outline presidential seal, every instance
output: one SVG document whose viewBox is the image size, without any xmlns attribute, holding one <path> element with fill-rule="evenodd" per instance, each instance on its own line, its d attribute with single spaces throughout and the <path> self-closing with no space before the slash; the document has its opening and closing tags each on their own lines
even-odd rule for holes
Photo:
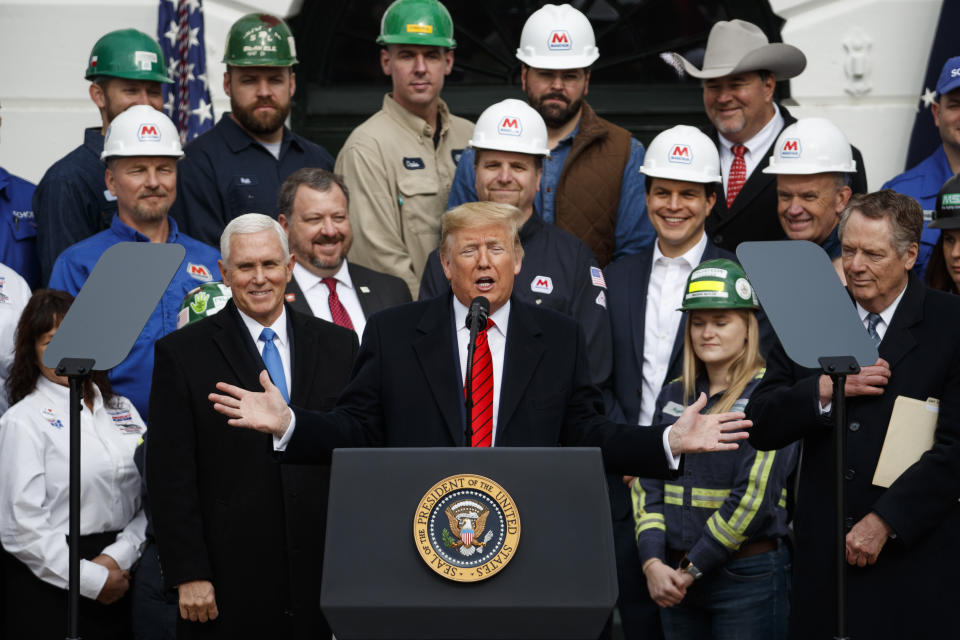
<svg viewBox="0 0 960 640">
<path fill-rule="evenodd" d="M 424 562 L 434 571 L 445 578 L 459 582 L 474 582 L 486 579 L 499 572 L 515 555 L 521 529 L 520 519 L 513 499 L 500 485 L 488 478 L 476 475 L 462 474 L 445 478 L 429 489 L 419 503 L 414 520 L 414 542 Z"/>
</svg>

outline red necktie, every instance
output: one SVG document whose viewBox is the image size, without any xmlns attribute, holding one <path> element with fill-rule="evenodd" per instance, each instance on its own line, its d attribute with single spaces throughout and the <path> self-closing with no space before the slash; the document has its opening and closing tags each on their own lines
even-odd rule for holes
<svg viewBox="0 0 960 640">
<path fill-rule="evenodd" d="M 747 178 L 746 165 L 744 157 L 747 149 L 744 145 L 733 145 L 731 149 L 735 156 L 731 166 L 728 178 L 727 195 L 726 204 L 729 209 L 742 188 Z"/>
<path fill-rule="evenodd" d="M 473 447 L 490 447 L 492 442 L 493 414 L 493 377 L 492 358 L 487 339 L 487 330 L 494 326 L 494 322 L 488 317 L 486 327 L 479 331 L 476 336 L 472 375 L 472 392 L 473 406 L 472 411 Z"/>
<path fill-rule="evenodd" d="M 337 280 L 334 278 L 323 278 L 322 282 L 329 288 L 328 304 L 333 322 L 342 327 L 353 330 L 354 326 L 346 310 L 340 301 L 336 291 Z"/>
</svg>

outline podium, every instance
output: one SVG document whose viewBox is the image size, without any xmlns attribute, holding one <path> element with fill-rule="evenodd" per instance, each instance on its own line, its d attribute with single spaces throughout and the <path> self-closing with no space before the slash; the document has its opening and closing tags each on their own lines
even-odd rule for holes
<svg viewBox="0 0 960 640">
<path fill-rule="evenodd" d="M 605 625 L 618 595 L 611 520 L 603 465 L 599 448 L 482 448 L 340 449 L 333 451 L 321 604 L 337 640 L 414 639 L 596 639 Z M 500 518 L 509 551 L 507 563 L 493 567 L 492 575 L 476 582 L 461 582 L 444 576 L 438 565 L 444 565 L 424 542 L 425 508 L 434 504 L 435 531 L 444 530 L 441 556 L 457 559 L 462 538 L 453 520 L 448 528 L 446 511 L 465 504 L 485 510 L 484 496 L 461 498 L 446 489 L 464 484 L 463 478 L 488 478 L 510 496 L 502 500 L 506 516 Z M 472 555 L 462 557 L 469 568 L 455 571 L 462 580 L 484 572 Z M 501 531 L 495 513 L 486 528 L 492 555 Z M 511 517 L 516 516 L 519 536 L 510 548 Z M 482 521 L 466 523 L 484 536 Z M 436 487 L 450 477 L 451 483 Z"/>
</svg>

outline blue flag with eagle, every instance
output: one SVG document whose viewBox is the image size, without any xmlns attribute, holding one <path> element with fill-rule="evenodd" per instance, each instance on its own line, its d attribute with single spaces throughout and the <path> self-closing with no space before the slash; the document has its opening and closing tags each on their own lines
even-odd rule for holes
<svg viewBox="0 0 960 640">
<path fill-rule="evenodd" d="M 158 40 L 165 56 L 169 75 L 175 83 L 163 85 L 164 110 L 178 128 L 182 143 L 187 143 L 214 126 L 214 118 L 206 67 L 204 37 L 204 24 L 201 0 L 160 0 L 158 12 Z"/>
</svg>

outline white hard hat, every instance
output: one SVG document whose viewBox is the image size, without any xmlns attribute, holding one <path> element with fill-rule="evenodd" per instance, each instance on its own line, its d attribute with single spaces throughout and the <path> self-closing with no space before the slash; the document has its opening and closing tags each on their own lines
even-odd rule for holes
<svg viewBox="0 0 960 640">
<path fill-rule="evenodd" d="M 856 171 L 856 163 L 853 158 L 850 145 L 845 135 L 835 124 L 824 118 L 806 118 L 801 119 L 785 128 L 776 141 L 773 154 L 769 160 L 769 165 L 762 172 L 768 174 L 787 174 L 806 175 L 831 172 L 851 173 Z"/>
<path fill-rule="evenodd" d="M 550 157 L 546 125 L 541 115 L 524 101 L 516 99 L 506 99 L 485 109 L 476 122 L 472 139 L 468 143 L 472 148 L 505 151 Z"/>
<path fill-rule="evenodd" d="M 599 55 L 592 27 L 584 14 L 568 4 L 560 5 L 548 4 L 531 14 L 524 25 L 516 57 L 529 67 L 544 69 L 576 69 L 588 67 L 598 59 Z"/>
<path fill-rule="evenodd" d="M 719 154 L 712 140 L 696 127 L 685 125 L 678 125 L 662 132 L 653 139 L 646 151 L 640 171 L 647 176 L 667 179 L 701 183 L 721 182 Z"/>
<path fill-rule="evenodd" d="M 183 153 L 180 142 L 179 133 L 173 123 L 167 115 L 147 105 L 133 105 L 113 119 L 108 128 L 104 142 L 104 147 L 100 157 L 105 160 L 111 157 L 128 156 L 159 156 L 182 157 Z"/>
</svg>

